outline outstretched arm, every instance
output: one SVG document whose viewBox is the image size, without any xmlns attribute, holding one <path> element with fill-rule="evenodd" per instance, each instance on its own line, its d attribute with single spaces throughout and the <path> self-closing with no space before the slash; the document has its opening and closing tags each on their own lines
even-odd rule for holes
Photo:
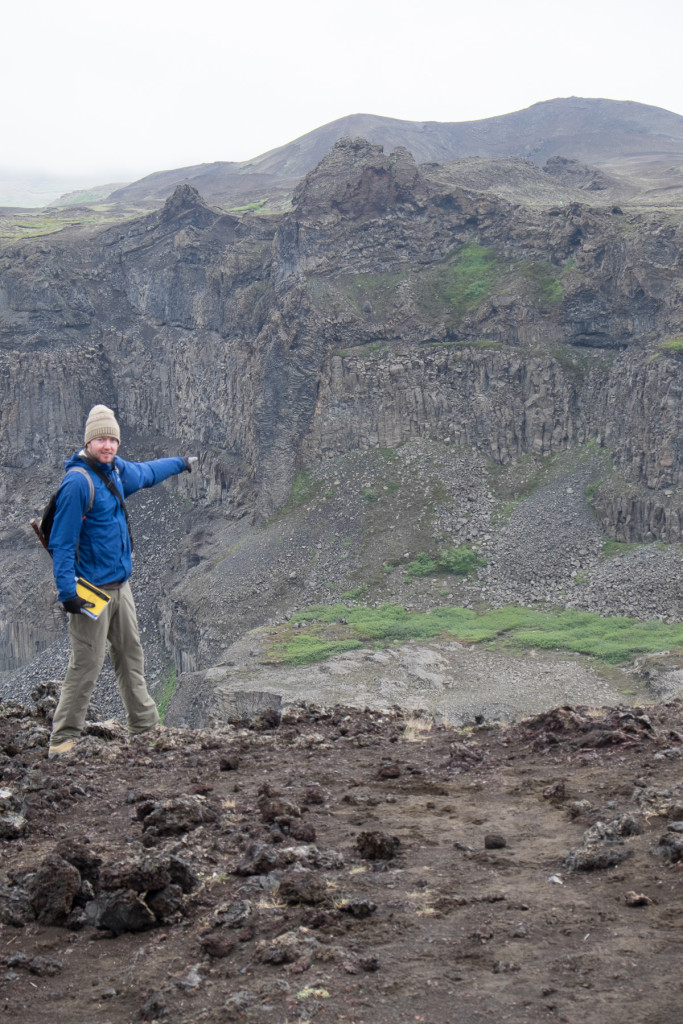
<svg viewBox="0 0 683 1024">
<path fill-rule="evenodd" d="M 174 475 L 187 471 L 191 472 L 193 467 L 197 462 L 197 458 L 177 456 L 142 462 L 130 462 L 117 457 L 116 463 L 123 486 L 125 498 L 141 489 L 151 487 Z"/>
</svg>

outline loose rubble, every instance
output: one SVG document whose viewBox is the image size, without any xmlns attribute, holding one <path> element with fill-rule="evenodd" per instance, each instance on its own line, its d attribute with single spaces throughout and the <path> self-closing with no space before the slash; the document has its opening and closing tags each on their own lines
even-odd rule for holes
<svg viewBox="0 0 683 1024">
<path fill-rule="evenodd" d="M 287 707 L 267 722 L 247 719 L 208 730 L 174 729 L 128 742 L 117 728 L 95 720 L 70 756 L 48 762 L 44 739 L 51 715 L 48 687 L 36 692 L 36 707 L 11 704 L 0 715 L 0 812 L 23 819 L 23 828 L 0 837 L 0 1005 L 8 1018 L 39 1024 L 49 1003 L 54 1019 L 86 1019 L 92 1013 L 112 1024 L 160 1021 L 189 1024 L 199 1021 L 289 1022 L 295 1019 L 380 1024 L 453 1019 L 472 1024 L 503 1018 L 516 1024 L 551 1014 L 559 1020 L 599 1024 L 609 1015 L 672 1024 L 679 1019 L 677 919 L 683 857 L 683 705 L 678 701 L 642 708 L 561 707 L 510 725 L 473 723 L 457 729 L 426 719 L 418 732 L 407 713 L 304 704 Z"/>
</svg>

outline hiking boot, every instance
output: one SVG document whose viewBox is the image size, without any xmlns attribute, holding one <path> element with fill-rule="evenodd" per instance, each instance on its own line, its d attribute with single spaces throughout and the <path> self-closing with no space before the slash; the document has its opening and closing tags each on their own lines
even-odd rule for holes
<svg viewBox="0 0 683 1024">
<path fill-rule="evenodd" d="M 77 741 L 76 739 L 69 739 L 57 744 L 50 743 L 48 751 L 48 758 L 53 759 L 69 753 L 76 747 Z"/>
</svg>

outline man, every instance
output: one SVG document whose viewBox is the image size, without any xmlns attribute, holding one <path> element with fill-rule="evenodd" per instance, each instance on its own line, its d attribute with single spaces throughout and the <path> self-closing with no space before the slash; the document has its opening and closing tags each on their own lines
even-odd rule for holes
<svg viewBox="0 0 683 1024">
<path fill-rule="evenodd" d="M 81 735 L 91 695 L 105 657 L 107 640 L 131 735 L 149 732 L 160 724 L 157 708 L 147 689 L 135 607 L 128 579 L 132 570 L 132 547 L 123 499 L 142 488 L 150 487 L 173 475 L 192 470 L 193 459 L 174 457 L 139 463 L 125 461 L 118 456 L 120 430 L 113 411 L 102 404 L 92 407 L 85 425 L 84 449 L 66 461 L 66 474 L 59 489 L 49 544 L 59 599 L 67 612 L 72 653 L 53 722 L 48 756 L 55 757 L 72 751 Z M 89 603 L 76 593 L 76 577 L 82 577 L 107 593 L 111 599 L 96 621 L 81 612 Z"/>
</svg>

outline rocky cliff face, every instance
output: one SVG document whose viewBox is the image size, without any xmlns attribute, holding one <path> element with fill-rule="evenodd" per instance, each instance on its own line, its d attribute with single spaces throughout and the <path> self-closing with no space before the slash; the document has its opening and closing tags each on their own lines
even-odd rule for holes
<svg viewBox="0 0 683 1024">
<path fill-rule="evenodd" d="M 100 233 L 63 235 L 15 244 L 0 251 L 0 428 L 5 582 L 1 599 L 4 668 L 24 662 L 54 634 L 48 597 L 41 626 L 27 628 L 15 595 L 31 542 L 19 526 L 57 484 L 61 459 L 79 445 L 82 422 L 94 402 L 110 403 L 124 425 L 124 441 L 137 458 L 190 449 L 201 454 L 200 480 L 192 482 L 196 527 L 205 520 L 212 535 L 247 515 L 262 523 L 286 503 L 297 473 L 349 451 L 393 447 L 418 437 L 473 448 L 496 465 L 507 466 L 522 455 L 549 456 L 589 441 L 609 451 L 614 470 L 594 487 L 595 506 L 605 531 L 616 539 L 678 541 L 683 527 L 681 492 L 683 430 L 679 349 L 683 347 L 681 226 L 674 211 L 633 212 L 627 207 L 577 203 L 574 185 L 553 184 L 555 201 L 524 205 L 452 182 L 443 168 L 418 167 L 405 149 L 388 154 L 362 140 L 345 139 L 298 186 L 291 214 L 235 217 L 212 210 L 190 186 L 180 186 L 159 212 Z M 174 647 L 174 608 L 166 607 L 167 641 Z M 189 567 L 181 543 L 177 574 Z"/>
</svg>

